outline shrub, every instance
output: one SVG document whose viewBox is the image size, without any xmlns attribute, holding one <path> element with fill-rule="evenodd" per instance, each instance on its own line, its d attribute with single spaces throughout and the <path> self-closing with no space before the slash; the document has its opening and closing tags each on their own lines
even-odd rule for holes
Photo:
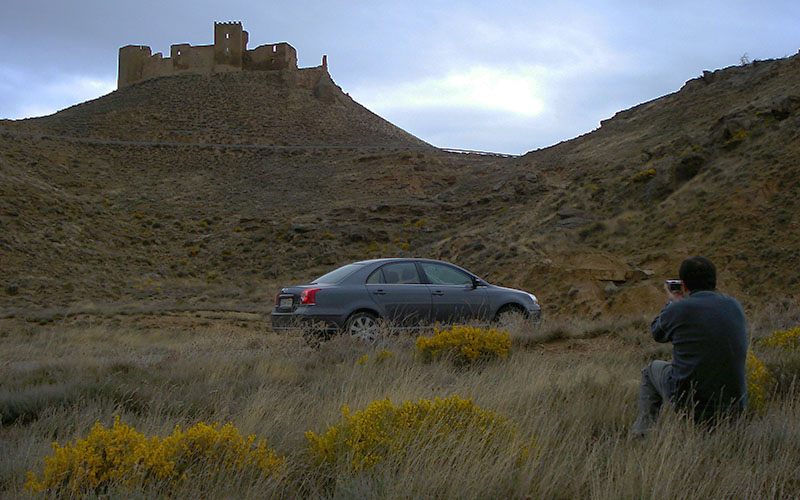
<svg viewBox="0 0 800 500">
<path fill-rule="evenodd" d="M 183 433 L 178 426 L 172 435 L 162 440 L 157 437 L 147 438 L 132 427 L 120 422 L 117 416 L 112 428 L 106 429 L 96 422 L 86 438 L 63 446 L 53 442 L 53 455 L 44 458 L 45 466 L 40 477 L 31 471 L 25 485 L 31 493 L 49 492 L 61 496 L 78 497 L 115 488 L 131 490 L 154 480 L 162 481 L 167 489 L 175 487 L 192 478 L 224 472 L 246 473 L 265 477 L 279 474 L 285 461 L 268 448 L 264 440 L 256 443 L 254 434 L 245 438 L 231 423 L 220 428 L 218 424 L 211 426 L 201 422 Z"/>
<path fill-rule="evenodd" d="M 306 432 L 310 451 L 317 463 L 330 465 L 345 464 L 352 473 L 373 467 L 387 456 L 405 457 L 414 446 L 422 446 L 433 443 L 471 442 L 484 446 L 511 445 L 516 432 L 515 428 L 501 415 L 474 406 L 471 399 L 462 399 L 457 394 L 445 399 L 437 398 L 433 401 L 421 399 L 416 404 L 408 400 L 398 407 L 392 404 L 389 399 L 374 401 L 365 409 L 351 414 L 346 404 L 342 408 L 344 422 L 329 428 L 325 434 L 317 435 L 311 431 Z"/>
<path fill-rule="evenodd" d="M 788 330 L 777 330 L 772 332 L 771 336 L 766 338 L 761 341 L 763 345 L 791 350 L 800 350 L 800 327 L 796 327 Z"/>
<path fill-rule="evenodd" d="M 375 362 L 377 363 L 381 363 L 392 356 L 392 352 L 385 349 L 383 349 L 375 355 Z"/>
<path fill-rule="evenodd" d="M 374 361 L 377 364 L 384 362 L 388 358 L 392 357 L 392 352 L 384 349 L 375 354 Z M 358 365 L 365 365 L 368 360 L 368 355 L 366 352 L 357 362 Z"/>
<path fill-rule="evenodd" d="M 771 391 L 774 384 L 774 378 L 761 361 L 754 355 L 752 351 L 749 351 L 746 359 L 746 377 L 748 392 L 748 410 L 760 413 L 764 411 Z"/>
<path fill-rule="evenodd" d="M 797 381 L 800 376 L 800 333 L 800 327 L 795 327 L 790 329 L 773 331 L 771 335 L 761 340 L 758 344 L 771 348 L 766 352 L 763 360 L 769 372 L 776 394 L 788 394 L 795 390 Z"/>
<path fill-rule="evenodd" d="M 415 344 L 417 349 L 426 360 L 432 360 L 444 356 L 451 356 L 457 364 L 468 364 L 473 362 L 492 359 L 498 357 L 505 359 L 511 346 L 510 336 L 507 332 L 494 329 L 488 329 L 466 326 L 454 326 L 450 329 L 441 331 L 436 328 L 434 336 L 429 338 L 424 336 L 418 337 Z"/>
<path fill-rule="evenodd" d="M 731 140 L 732 141 L 741 141 L 748 137 L 747 136 L 747 131 L 743 129 L 739 129 L 732 135 Z"/>
<path fill-rule="evenodd" d="M 256 441 L 255 435 L 243 437 L 231 422 L 220 428 L 218 424 L 210 425 L 200 422 L 183 433 L 178 426 L 172 435 L 162 440 L 155 449 L 154 463 L 161 466 L 160 477 L 185 479 L 192 473 L 203 472 L 204 468 L 197 465 L 208 464 L 205 472 L 223 470 L 254 473 L 265 476 L 279 474 L 285 460 L 277 456 L 274 450 L 267 448 L 266 440 Z"/>
<path fill-rule="evenodd" d="M 652 168 L 640 172 L 632 176 L 631 180 L 636 183 L 641 182 L 646 182 L 650 180 L 656 176 L 656 170 Z"/>
</svg>

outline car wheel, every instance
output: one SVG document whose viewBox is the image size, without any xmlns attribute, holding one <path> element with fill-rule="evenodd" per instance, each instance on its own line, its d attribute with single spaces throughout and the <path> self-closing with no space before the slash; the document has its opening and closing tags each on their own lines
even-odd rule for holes
<svg viewBox="0 0 800 500">
<path fill-rule="evenodd" d="M 373 314 L 365 312 L 360 312 L 351 316 L 348 320 L 346 326 L 346 332 L 353 337 L 370 342 L 374 342 L 378 335 L 380 328 L 378 318 Z"/>
<path fill-rule="evenodd" d="M 522 308 L 513 306 L 505 306 L 499 310 L 495 317 L 494 321 L 500 329 L 506 329 L 521 325 L 527 321 L 528 316 Z"/>
</svg>

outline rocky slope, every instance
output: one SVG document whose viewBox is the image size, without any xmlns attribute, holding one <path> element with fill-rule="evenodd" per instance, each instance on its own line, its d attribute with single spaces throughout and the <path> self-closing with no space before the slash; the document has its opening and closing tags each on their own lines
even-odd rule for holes
<svg viewBox="0 0 800 500">
<path fill-rule="evenodd" d="M 710 73 L 689 82 L 678 92 L 619 113 L 594 132 L 543 151 L 531 152 L 518 162 L 518 169 L 534 171 L 555 188 L 527 211 L 549 216 L 531 221 L 536 233 L 552 233 L 565 225 L 574 227 L 570 244 L 616 256 L 638 268 L 655 270 L 659 278 L 666 278 L 687 254 L 704 254 L 716 261 L 720 269 L 720 288 L 759 304 L 776 297 L 795 297 L 800 289 L 800 223 L 797 197 L 800 189 L 800 55 L 784 60 L 762 61 Z M 613 303 L 621 310 L 639 308 L 641 297 L 653 291 L 649 283 L 595 291 L 595 299 Z"/>
<path fill-rule="evenodd" d="M 512 160 L 443 153 L 383 121 L 345 96 L 325 103 L 312 95 L 240 75 L 165 78 L 142 83 L 46 118 L 0 123 L 0 128 L 109 139 L 196 143 L 180 145 L 94 143 L 0 133 L 0 253 L 3 270 L 0 309 L 7 314 L 41 308 L 164 307 L 222 307 L 267 310 L 278 284 L 308 279 L 348 260 L 407 254 L 452 260 L 498 283 L 534 290 L 550 315 L 654 314 L 662 301 L 660 286 L 686 255 L 703 254 L 718 262 L 721 290 L 740 296 L 749 308 L 794 299 L 800 290 L 800 223 L 797 204 L 800 171 L 800 57 L 724 69 L 688 82 L 682 90 L 617 114 L 592 133 Z M 271 149 L 205 144 L 379 146 L 373 149 Z M 225 98 L 200 97 L 200 88 L 224 90 Z M 275 106 L 275 96 L 286 94 L 285 106 Z"/>
</svg>

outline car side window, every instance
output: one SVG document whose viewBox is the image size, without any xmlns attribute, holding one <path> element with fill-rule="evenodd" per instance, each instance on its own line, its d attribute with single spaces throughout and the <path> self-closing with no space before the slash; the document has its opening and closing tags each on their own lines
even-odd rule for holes
<svg viewBox="0 0 800 500">
<path fill-rule="evenodd" d="M 448 266 L 432 263 L 420 263 L 430 283 L 434 284 L 449 285 L 472 285 L 472 279 L 469 275 L 461 271 Z"/>
<path fill-rule="evenodd" d="M 387 284 L 417 284 L 421 283 L 415 264 L 412 262 L 402 262 L 398 263 L 388 264 L 380 268 L 383 272 L 384 282 Z"/>
<path fill-rule="evenodd" d="M 370 275 L 367 280 L 365 284 L 380 284 L 385 283 L 383 276 L 382 269 L 379 268 Z"/>
</svg>

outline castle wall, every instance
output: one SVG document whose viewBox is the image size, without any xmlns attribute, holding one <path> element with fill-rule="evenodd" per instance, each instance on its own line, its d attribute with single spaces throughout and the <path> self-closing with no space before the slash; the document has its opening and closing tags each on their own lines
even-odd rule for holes
<svg viewBox="0 0 800 500">
<path fill-rule="evenodd" d="M 211 73 L 213 70 L 214 48 L 211 44 L 206 46 L 202 46 L 192 47 L 190 54 L 190 68 L 206 73 Z"/>
<path fill-rule="evenodd" d="M 171 45 L 171 56 L 173 71 L 174 74 L 187 73 L 211 74 L 214 69 L 214 46 L 192 46 L 188 44 Z"/>
<path fill-rule="evenodd" d="M 172 61 L 174 71 L 188 70 L 190 67 L 190 57 L 191 45 L 187 44 L 173 44 L 170 49 L 170 58 Z"/>
<path fill-rule="evenodd" d="M 323 76 L 324 71 L 322 66 L 317 67 L 305 68 L 298 70 L 296 82 L 298 87 L 312 89 L 316 86 Z"/>
<path fill-rule="evenodd" d="M 297 58 L 296 49 L 287 43 L 282 43 L 260 46 L 252 50 L 247 50 L 244 56 L 243 69 L 248 70 L 270 70 L 293 69 L 297 69 Z"/>
<path fill-rule="evenodd" d="M 144 62 L 142 73 L 142 79 L 147 79 L 162 76 L 171 75 L 173 72 L 172 61 L 169 59 L 164 59 L 160 52 L 153 55 Z"/>
</svg>

